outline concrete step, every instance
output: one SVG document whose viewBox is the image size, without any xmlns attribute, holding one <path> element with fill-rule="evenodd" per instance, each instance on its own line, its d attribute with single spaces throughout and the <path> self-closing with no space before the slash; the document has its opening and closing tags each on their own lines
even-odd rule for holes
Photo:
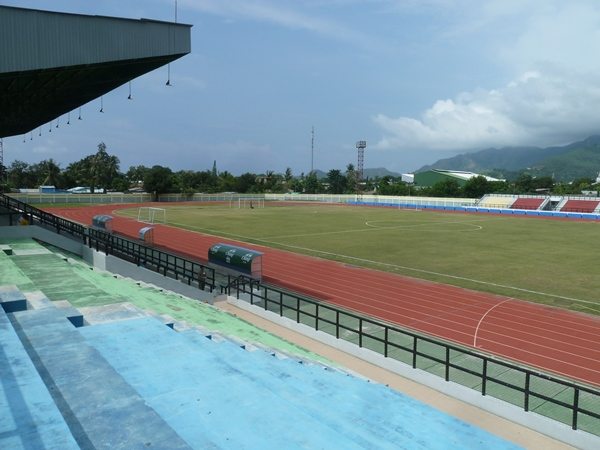
<svg viewBox="0 0 600 450">
<path fill-rule="evenodd" d="M 60 449 L 80 449 L 68 426 L 20 340 L 4 310 L 0 307 L 0 400 L 0 448 L 13 450 L 53 448 Z"/>
<path fill-rule="evenodd" d="M 36 310 L 15 312 L 8 315 L 20 339 L 69 426 L 73 435 L 80 446 L 86 448 L 140 448 L 151 445 L 155 448 L 172 448 L 185 449 L 190 448 L 139 395 L 86 339 L 79 331 L 90 327 L 75 328 L 57 308 L 45 308 Z"/>
</svg>

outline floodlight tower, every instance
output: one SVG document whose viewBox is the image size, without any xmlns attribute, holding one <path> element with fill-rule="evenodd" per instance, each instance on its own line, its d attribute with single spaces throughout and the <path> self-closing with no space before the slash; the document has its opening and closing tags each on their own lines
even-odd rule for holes
<svg viewBox="0 0 600 450">
<path fill-rule="evenodd" d="M 356 189 L 357 202 L 362 202 L 362 198 L 363 188 L 362 184 L 363 174 L 364 150 L 366 147 L 366 141 L 357 141 L 356 146 L 358 150 L 358 163 L 356 175 L 356 179 L 357 184 Z"/>
</svg>

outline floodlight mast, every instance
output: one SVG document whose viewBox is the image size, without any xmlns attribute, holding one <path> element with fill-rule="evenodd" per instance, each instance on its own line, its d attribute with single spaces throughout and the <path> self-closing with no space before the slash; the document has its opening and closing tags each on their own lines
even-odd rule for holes
<svg viewBox="0 0 600 450">
<path fill-rule="evenodd" d="M 356 176 L 356 192 L 357 202 L 362 202 L 363 187 L 362 183 L 363 175 L 364 151 L 366 147 L 366 141 L 356 141 L 356 147 L 358 150 L 358 162 Z"/>
</svg>

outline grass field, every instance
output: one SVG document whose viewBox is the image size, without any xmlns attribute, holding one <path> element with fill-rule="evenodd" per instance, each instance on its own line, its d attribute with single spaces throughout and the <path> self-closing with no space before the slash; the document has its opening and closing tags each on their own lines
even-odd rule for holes
<svg viewBox="0 0 600 450">
<path fill-rule="evenodd" d="M 407 210 L 315 204 L 292 205 L 267 203 L 265 208 L 245 209 L 231 208 L 227 205 L 191 204 L 167 206 L 167 223 L 172 226 L 351 264 L 525 300 L 533 301 L 588 313 L 600 314 L 598 262 L 594 245 L 600 237 L 600 223 L 590 221 L 558 220 L 513 216 Z M 138 207 L 126 210 L 119 213 L 137 219 Z"/>
</svg>

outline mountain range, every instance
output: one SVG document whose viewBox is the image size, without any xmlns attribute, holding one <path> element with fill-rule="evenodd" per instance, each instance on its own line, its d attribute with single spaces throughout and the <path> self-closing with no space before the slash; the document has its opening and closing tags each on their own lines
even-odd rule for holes
<svg viewBox="0 0 600 450">
<path fill-rule="evenodd" d="M 585 139 L 567 145 L 548 147 L 522 146 L 495 148 L 489 148 L 474 152 L 460 154 L 453 157 L 441 159 L 429 165 L 421 166 L 415 173 L 436 169 L 463 171 L 471 172 L 507 180 L 515 179 L 520 173 L 526 173 L 538 178 L 546 176 L 552 177 L 556 182 L 570 182 L 579 178 L 590 178 L 595 180 L 600 172 L 600 135 L 592 135 Z M 363 169 L 363 178 L 375 179 L 387 176 L 398 178 L 402 175 L 383 168 Z M 318 179 L 323 179 L 327 177 L 327 173 L 320 170 L 315 170 Z"/>
<path fill-rule="evenodd" d="M 450 158 L 441 159 L 430 165 L 425 165 L 414 172 L 421 172 L 433 169 L 438 169 L 466 171 L 488 175 L 499 178 L 510 179 L 521 173 L 528 173 L 535 177 L 550 176 L 560 182 L 569 182 L 575 179 L 585 177 L 595 179 L 600 171 L 600 135 L 594 135 L 568 145 L 543 148 L 537 147 L 515 147 L 489 148 L 477 152 L 461 154 Z"/>
</svg>

